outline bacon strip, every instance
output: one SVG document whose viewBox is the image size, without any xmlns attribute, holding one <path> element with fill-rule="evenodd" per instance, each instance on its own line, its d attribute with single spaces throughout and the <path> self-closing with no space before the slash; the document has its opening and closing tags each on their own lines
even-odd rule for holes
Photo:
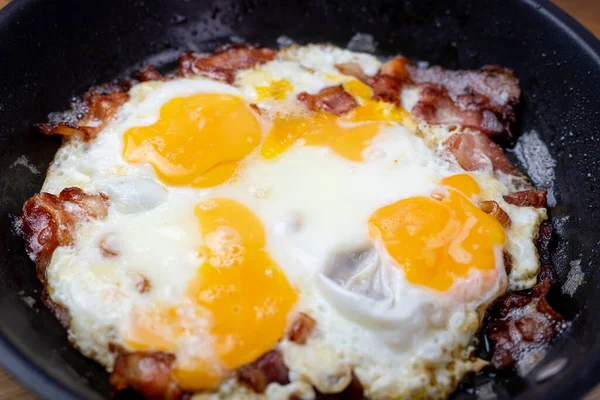
<svg viewBox="0 0 600 400">
<path fill-rule="evenodd" d="M 337 115 L 342 115 L 358 107 L 358 104 L 352 95 L 345 91 L 342 85 L 322 89 L 317 95 L 312 95 L 306 92 L 302 92 L 297 95 L 298 100 L 305 104 L 310 109 L 314 111 L 320 110 Z"/>
<path fill-rule="evenodd" d="M 92 136 L 92 132 L 88 131 L 86 127 L 81 127 L 71 124 L 63 122 L 54 125 L 46 123 L 42 123 L 37 125 L 38 130 L 43 134 L 48 136 L 57 135 L 68 137 L 74 135 L 79 135 L 85 140 L 89 140 Z"/>
<path fill-rule="evenodd" d="M 85 113 L 80 120 L 73 124 L 65 122 L 60 122 L 56 124 L 43 123 L 36 126 L 44 135 L 60 135 L 66 137 L 74 135 L 80 135 L 84 141 L 89 141 L 95 138 L 100 131 L 106 126 L 114 116 L 121 105 L 125 103 L 129 98 L 128 91 L 132 83 L 128 80 L 119 80 L 110 83 L 93 87 L 82 96 L 82 100 L 85 106 Z"/>
<path fill-rule="evenodd" d="M 513 365 L 529 351 L 535 350 L 548 343 L 561 331 L 565 319 L 551 307 L 546 298 L 552 285 L 555 281 L 549 247 L 552 234 L 552 226 L 546 221 L 541 225 L 537 243 L 540 256 L 541 268 L 538 278 L 539 283 L 530 291 L 516 292 L 510 292 L 499 298 L 488 311 L 487 317 L 488 321 L 487 331 L 493 344 L 492 365 L 499 369 L 507 368 Z"/>
<path fill-rule="evenodd" d="M 505 229 L 509 228 L 511 224 L 511 220 L 509 215 L 500 207 L 496 201 L 484 201 L 479 204 L 481 210 L 495 218 Z"/>
<path fill-rule="evenodd" d="M 378 74 L 388 76 L 396 79 L 401 82 L 411 82 L 412 80 L 410 71 L 409 67 L 413 64 L 405 57 L 401 56 L 397 56 L 384 63 L 381 67 Z"/>
<path fill-rule="evenodd" d="M 403 85 L 417 85 L 421 90 L 421 98 L 412 110 L 416 117 L 430 124 L 438 124 L 457 125 L 478 130 L 490 136 L 506 135 L 510 140 L 513 136 L 509 128 L 515 119 L 514 107 L 520 96 L 520 88 L 517 80 L 511 70 L 496 66 L 486 66 L 478 70 L 466 70 L 452 71 L 438 66 L 429 68 L 416 68 L 406 57 L 397 56 L 382 65 L 377 75 L 369 79 L 368 83 L 373 89 L 375 99 L 399 104 L 399 94 Z"/>
<path fill-rule="evenodd" d="M 179 387 L 172 377 L 172 367 L 175 360 L 175 355 L 160 352 L 123 352 L 118 355 L 115 361 L 113 371 L 110 377 L 110 383 L 115 391 L 119 391 L 130 388 L 138 392 L 149 400 L 180 400 L 186 395 Z"/>
<path fill-rule="evenodd" d="M 400 92 L 404 84 L 411 83 L 410 75 L 407 68 L 410 64 L 409 60 L 401 56 L 397 56 L 383 64 L 377 75 L 370 78 L 366 81 L 373 91 L 373 99 L 383 101 L 389 102 L 400 105 Z"/>
<path fill-rule="evenodd" d="M 400 81 L 392 77 L 384 75 L 377 75 L 373 77 L 368 79 L 367 84 L 372 87 L 373 93 L 373 99 L 380 101 L 385 101 L 399 105 L 400 103 L 400 92 L 402 85 Z"/>
<path fill-rule="evenodd" d="M 475 129 L 487 133 L 500 133 L 504 131 L 505 127 L 496 117 L 492 111 L 476 108 L 462 108 L 450 98 L 445 87 L 428 83 L 421 85 L 421 95 L 419 100 L 412 110 L 416 117 L 432 124 L 458 125 L 463 127 Z"/>
<path fill-rule="evenodd" d="M 238 380 L 248 385 L 257 393 L 264 393 L 269 383 L 277 383 L 284 385 L 289 383 L 289 379 L 288 375 L 289 371 L 283 360 L 281 353 L 277 350 L 271 350 L 252 363 L 240 367 L 238 371 Z"/>
<path fill-rule="evenodd" d="M 294 321 L 288 333 L 288 339 L 298 344 L 305 344 L 308 338 L 314 330 L 316 325 L 316 321 L 306 313 L 300 313 Z"/>
<path fill-rule="evenodd" d="M 479 130 L 490 136 L 506 135 L 510 139 L 514 138 L 510 128 L 515 119 L 514 106 L 518 101 L 520 96 L 520 88 L 517 80 L 512 71 L 496 66 L 486 66 L 476 71 L 451 71 L 440 67 L 418 68 L 407 64 L 406 68 L 410 74 L 410 79 L 422 89 L 421 99 L 413 109 L 416 116 L 431 124 L 454 124 Z"/>
<path fill-rule="evenodd" d="M 101 219 L 106 217 L 108 212 L 108 205 L 107 198 L 102 194 L 87 194 L 78 188 L 65 188 L 58 196 L 48 193 L 38 193 L 24 203 L 21 219 L 22 225 L 22 230 L 29 256 L 36 263 L 38 277 L 42 283 L 46 283 L 46 269 L 50 262 L 54 250 L 59 246 L 67 246 L 73 244 L 76 225 L 81 222 L 93 219 Z"/>
<path fill-rule="evenodd" d="M 187 77 L 195 75 L 202 75 L 217 80 L 229 83 L 233 83 L 235 79 L 235 75 L 236 71 L 250 68 L 258 64 L 264 63 L 273 60 L 277 54 L 276 50 L 249 44 L 241 45 L 228 45 L 220 48 L 210 55 L 190 52 L 183 53 L 180 57 L 177 71 L 177 75 Z"/>
<path fill-rule="evenodd" d="M 547 190 L 539 190 L 531 189 L 512 193 L 503 197 L 506 202 L 517 206 L 524 207 L 530 207 L 541 208 L 546 207 Z"/>
<path fill-rule="evenodd" d="M 450 70 L 437 66 L 426 68 L 418 68 L 407 64 L 412 81 L 416 84 L 426 83 L 439 85 L 444 87 L 453 101 L 457 103 L 464 109 L 484 103 L 494 111 L 505 117 L 504 112 L 512 114 L 512 110 L 504 107 L 517 103 L 521 93 L 518 80 L 510 69 L 497 66 L 485 66 L 478 70 Z"/>
<path fill-rule="evenodd" d="M 480 170 L 497 171 L 510 175 L 521 177 L 521 172 L 516 169 L 508 159 L 501 147 L 488 137 L 483 134 L 475 132 L 469 133 L 459 133 L 452 136 L 444 142 L 444 147 L 453 155 L 460 166 L 468 171 L 476 171 Z"/>
<path fill-rule="evenodd" d="M 155 81 L 159 81 L 168 80 L 168 78 L 162 76 L 154 67 L 148 65 L 144 66 L 133 74 L 134 79 L 138 80 L 140 82 Z"/>
</svg>

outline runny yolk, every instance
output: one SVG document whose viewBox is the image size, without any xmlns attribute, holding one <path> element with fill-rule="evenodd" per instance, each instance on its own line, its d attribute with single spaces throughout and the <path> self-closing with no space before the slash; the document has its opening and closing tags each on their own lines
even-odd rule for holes
<svg viewBox="0 0 600 400">
<path fill-rule="evenodd" d="M 187 288 L 186 297 L 192 304 L 191 308 L 164 307 L 139 316 L 127 339 L 128 344 L 135 349 L 173 351 L 178 349 L 178 343 L 188 335 L 196 333 L 202 339 L 192 351 L 193 358 L 177 358 L 175 377 L 182 388 L 189 390 L 198 390 L 215 387 L 231 370 L 256 359 L 273 348 L 285 331 L 288 313 L 296 301 L 297 295 L 284 274 L 265 249 L 265 231 L 260 221 L 249 209 L 233 200 L 222 198 L 205 201 L 197 205 L 195 210 L 204 244 L 199 250 L 205 261 L 198 267 L 196 275 Z"/>
<path fill-rule="evenodd" d="M 262 156 L 267 159 L 272 159 L 278 156 L 297 143 L 312 146 L 327 146 L 341 156 L 352 161 L 363 161 L 362 152 L 379 132 L 381 128 L 388 125 L 392 122 L 398 122 L 402 123 L 410 120 L 410 114 L 405 110 L 390 103 L 371 100 L 372 94 L 371 88 L 358 80 L 352 80 L 344 84 L 345 90 L 356 98 L 359 106 L 341 117 L 325 112 L 312 112 L 304 114 L 276 114 L 271 129 L 261 149 Z"/>
<path fill-rule="evenodd" d="M 252 361 L 272 348 L 284 333 L 288 312 L 296 300 L 296 294 L 283 273 L 265 249 L 265 232 L 260 220 L 248 209 L 232 199 L 215 199 L 197 206 L 196 211 L 205 244 L 203 250 L 206 254 L 207 260 L 198 270 L 198 275 L 188 289 L 188 294 L 200 305 L 212 312 L 214 321 L 211 331 L 216 340 L 216 351 L 227 368 L 234 368 L 242 364 Z"/>
<path fill-rule="evenodd" d="M 224 94 L 197 94 L 189 97 L 172 99 L 161 107 L 159 120 L 151 125 L 131 128 L 124 133 L 124 146 L 123 157 L 127 162 L 138 163 L 150 163 L 154 168 L 160 180 L 168 185 L 183 185 L 203 188 L 218 185 L 232 177 L 242 159 L 251 153 L 260 143 L 262 134 L 260 124 L 251 109 L 238 97 Z"/>
<path fill-rule="evenodd" d="M 468 199 L 479 194 L 479 187 L 474 179 L 463 173 L 444 179 L 442 183 L 446 190 L 441 196 L 427 197 L 415 197 L 404 199 L 376 210 L 371 216 L 368 222 L 371 237 L 381 242 L 388 253 L 404 271 L 406 278 L 409 282 L 441 291 L 447 291 L 453 284 L 456 278 L 467 277 L 471 268 L 489 272 L 496 268 L 496 250 L 506 242 L 506 234 L 501 224 L 493 217 L 480 210 Z"/>
<path fill-rule="evenodd" d="M 441 180 L 441 184 L 445 187 L 453 188 L 458 191 L 466 197 L 471 200 L 475 199 L 480 193 L 480 188 L 476 181 L 470 176 L 466 174 L 455 174 L 447 177 Z"/>
</svg>

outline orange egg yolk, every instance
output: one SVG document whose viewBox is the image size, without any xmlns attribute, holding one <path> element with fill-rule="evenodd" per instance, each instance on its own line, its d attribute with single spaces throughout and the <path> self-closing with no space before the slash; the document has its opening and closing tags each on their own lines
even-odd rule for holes
<svg viewBox="0 0 600 400">
<path fill-rule="evenodd" d="M 472 268 L 484 271 L 495 270 L 497 263 L 497 249 L 504 245 L 506 238 L 505 230 L 495 218 L 482 211 L 469 200 L 476 198 L 480 190 L 478 185 L 473 178 L 463 173 L 446 178 L 441 183 L 444 188 L 431 197 L 415 197 L 404 199 L 376 210 L 370 217 L 368 223 L 371 237 L 381 242 L 389 254 L 403 270 L 406 278 L 409 282 L 441 291 L 447 291 L 453 284 L 455 279 L 466 277 Z"/>
<path fill-rule="evenodd" d="M 410 114 L 405 110 L 387 102 L 371 101 L 372 91 L 369 86 L 357 80 L 352 80 L 344 84 L 344 89 L 354 97 L 360 105 L 347 114 L 339 116 L 324 112 L 312 112 L 300 115 L 294 114 L 281 115 L 277 114 L 274 119 L 271 129 L 261 149 L 262 156 L 267 159 L 275 158 L 297 143 L 312 146 L 327 146 L 341 156 L 352 161 L 363 161 L 362 152 L 367 147 L 382 128 L 392 122 L 398 122 L 402 123 L 410 120 Z"/>
<path fill-rule="evenodd" d="M 260 124 L 252 110 L 239 97 L 222 94 L 197 94 L 189 97 L 172 99 L 161 107 L 159 120 L 152 125 L 131 128 L 124 133 L 124 146 L 123 157 L 127 162 L 138 163 L 150 163 L 154 168 L 160 180 L 168 185 L 183 185 L 203 188 L 218 185 L 232 177 L 242 159 L 251 153 L 260 143 L 262 135 Z"/>
<path fill-rule="evenodd" d="M 176 350 L 178 341 L 183 337 L 190 334 L 190 326 L 206 324 L 206 341 L 197 344 L 203 349 L 192 349 L 195 358 L 178 360 L 175 376 L 180 386 L 188 390 L 198 390 L 214 387 L 232 370 L 256 359 L 273 348 L 285 331 L 288 313 L 296 301 L 297 295 L 284 274 L 265 249 L 265 231 L 260 221 L 249 209 L 233 200 L 223 198 L 210 200 L 199 204 L 195 210 L 204 244 L 199 250 L 205 260 L 198 269 L 195 277 L 187 288 L 186 295 L 193 305 L 192 311 L 183 312 L 176 307 L 167 307 L 139 316 L 126 342 L 135 349 L 172 351 Z"/>
</svg>

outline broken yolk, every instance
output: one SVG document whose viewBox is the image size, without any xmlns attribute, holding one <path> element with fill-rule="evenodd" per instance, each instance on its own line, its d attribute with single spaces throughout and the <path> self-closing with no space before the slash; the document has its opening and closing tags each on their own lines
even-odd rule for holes
<svg viewBox="0 0 600 400">
<path fill-rule="evenodd" d="M 204 243 L 198 251 L 205 261 L 198 267 L 196 275 L 187 288 L 186 298 L 191 304 L 191 308 L 175 307 L 157 309 L 138 317 L 126 341 L 134 349 L 172 351 L 178 350 L 178 342 L 187 335 L 194 334 L 205 339 L 197 345 L 203 350 L 193 349 L 194 358 L 178 358 L 174 374 L 180 386 L 188 390 L 197 390 L 215 387 L 231 371 L 242 365 L 253 361 L 273 348 L 284 333 L 289 312 L 296 301 L 297 295 L 284 274 L 265 249 L 265 232 L 261 222 L 249 209 L 232 199 L 210 199 L 197 205 L 195 211 Z"/>
<path fill-rule="evenodd" d="M 273 159 L 298 143 L 310 146 L 327 146 L 341 156 L 352 161 L 363 161 L 362 152 L 383 127 L 387 126 L 392 122 L 398 122 L 402 123 L 410 119 L 410 114 L 405 110 L 390 103 L 371 100 L 372 91 L 369 86 L 357 80 L 352 80 L 344 84 L 344 89 L 354 97 L 360 105 L 343 116 L 338 116 L 324 112 L 312 112 L 300 115 L 296 114 L 276 115 L 269 133 L 261 149 L 262 156 L 267 159 Z"/>
<path fill-rule="evenodd" d="M 288 80 L 283 79 L 279 80 L 271 81 L 269 85 L 263 86 L 254 86 L 257 94 L 257 99 L 260 100 L 268 98 L 272 98 L 276 100 L 284 100 L 287 96 L 287 94 L 293 90 L 293 86 Z"/>
<path fill-rule="evenodd" d="M 409 282 L 441 291 L 447 291 L 454 283 L 455 279 L 466 277 L 472 268 L 484 271 L 493 271 L 497 265 L 497 250 L 503 246 L 506 240 L 505 230 L 497 220 L 479 209 L 468 199 L 479 194 L 479 186 L 469 175 L 461 174 L 444 179 L 445 193 L 435 197 L 415 197 L 404 199 L 381 208 L 371 215 L 368 224 L 371 237 L 381 242 L 388 253 L 404 271 L 406 278 Z"/>
<path fill-rule="evenodd" d="M 453 188 L 458 191 L 470 200 L 474 200 L 480 193 L 480 188 L 476 181 L 470 176 L 466 174 L 455 174 L 442 179 L 441 184 L 445 187 Z"/>
<path fill-rule="evenodd" d="M 183 185 L 203 188 L 218 185 L 232 177 L 242 159 L 251 153 L 260 143 L 262 134 L 260 125 L 254 113 L 241 99 L 235 96 L 222 94 L 197 94 L 189 97 L 172 99 L 161 107 L 159 120 L 152 125 L 131 128 L 124 133 L 124 144 L 123 157 L 127 162 L 138 163 L 150 163 L 163 183 L 171 185 Z"/>
</svg>

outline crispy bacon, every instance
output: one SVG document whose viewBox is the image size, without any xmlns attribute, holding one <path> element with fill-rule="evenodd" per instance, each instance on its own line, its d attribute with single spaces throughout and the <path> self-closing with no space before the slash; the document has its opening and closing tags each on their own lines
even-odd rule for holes
<svg viewBox="0 0 600 400">
<path fill-rule="evenodd" d="M 514 261 L 512 256 L 507 250 L 503 251 L 503 259 L 505 271 L 507 275 L 507 276 L 511 273 L 513 264 Z"/>
<path fill-rule="evenodd" d="M 307 92 L 302 92 L 298 94 L 297 98 L 309 108 L 315 111 L 320 110 L 337 115 L 342 115 L 352 110 L 358 106 L 358 104 L 352 95 L 345 91 L 342 85 L 329 87 L 323 89 L 315 95 L 308 94 Z"/>
<path fill-rule="evenodd" d="M 252 363 L 247 364 L 239 368 L 238 373 L 238 380 L 246 384 L 257 393 L 264 393 L 268 384 L 275 382 L 284 385 L 290 382 L 288 375 L 289 371 L 283 360 L 281 353 L 277 350 L 271 350 Z"/>
<path fill-rule="evenodd" d="M 539 208 L 546 207 L 547 190 L 539 190 L 531 189 L 512 193 L 507 195 L 503 197 L 506 202 L 517 206 L 524 207 L 532 207 Z"/>
<path fill-rule="evenodd" d="M 402 56 L 397 56 L 384 63 L 381 67 L 378 74 L 387 76 L 392 77 L 402 82 L 408 82 L 412 81 L 410 72 L 408 67 L 412 65 L 410 61 L 406 58 Z"/>
<path fill-rule="evenodd" d="M 37 125 L 38 130 L 45 135 L 49 136 L 56 135 L 67 137 L 74 135 L 80 135 L 85 141 L 90 140 L 93 133 L 86 128 L 63 122 L 54 125 L 46 123 L 42 123 Z"/>
<path fill-rule="evenodd" d="M 311 317 L 307 314 L 301 312 L 294 321 L 288 333 L 288 339 L 298 344 L 305 344 L 308 338 L 312 333 L 316 325 L 316 321 Z"/>
<path fill-rule="evenodd" d="M 347 63 L 343 63 L 335 65 L 336 69 L 343 74 L 355 77 L 356 78 L 363 82 L 367 82 L 368 78 L 369 78 L 363 70 L 359 63 L 349 62 Z"/>
<path fill-rule="evenodd" d="M 541 266 L 537 284 L 532 290 L 519 292 L 509 292 L 498 299 L 488 311 L 487 317 L 488 321 L 487 332 L 493 344 L 492 365 L 500 369 L 512 366 L 529 351 L 533 351 L 550 342 L 561 330 L 565 319 L 551 307 L 546 297 L 552 285 L 555 281 L 549 247 L 552 234 L 552 227 L 546 220 L 540 227 L 537 243 Z"/>
<path fill-rule="evenodd" d="M 509 215 L 500 207 L 496 201 L 484 201 L 479 204 L 481 210 L 495 218 L 505 229 L 509 228 L 511 224 L 511 220 Z"/>
<path fill-rule="evenodd" d="M 420 98 L 412 111 L 416 117 L 430 124 L 442 124 L 457 125 L 478 130 L 490 136 L 505 135 L 512 139 L 510 128 L 515 119 L 514 107 L 520 96 L 520 88 L 517 80 L 511 70 L 495 66 L 485 66 L 479 70 L 457 71 L 447 70 L 441 67 L 421 68 L 416 67 L 405 57 L 397 56 L 382 65 L 377 75 L 367 81 L 374 91 L 374 99 L 399 103 L 399 93 L 403 85 L 417 85 L 421 91 Z"/>
<path fill-rule="evenodd" d="M 86 111 L 82 118 L 74 124 L 64 122 L 60 122 L 56 124 L 38 124 L 37 127 L 44 135 L 60 135 L 64 137 L 79 135 L 86 141 L 94 139 L 97 135 L 113 117 L 120 106 L 126 102 L 129 98 L 128 91 L 131 85 L 130 80 L 118 80 L 106 84 L 93 87 L 84 94 L 81 98 L 85 106 Z"/>
<path fill-rule="evenodd" d="M 410 74 L 407 68 L 411 62 L 406 58 L 401 56 L 397 56 L 383 64 L 377 74 L 366 81 L 373 91 L 373 99 L 383 101 L 391 102 L 400 105 L 400 92 L 403 85 L 411 82 Z"/>
<path fill-rule="evenodd" d="M 233 83 L 235 79 L 235 72 L 239 70 L 250 68 L 258 64 L 264 63 L 273 60 L 277 54 L 277 50 L 261 47 L 254 45 L 245 44 L 243 45 L 230 45 L 224 46 L 218 49 L 210 55 L 198 53 L 188 52 L 183 53 L 180 57 L 177 72 L 177 76 L 185 76 L 202 75 L 217 80 L 229 83 Z"/>
<path fill-rule="evenodd" d="M 493 112 L 476 108 L 470 109 L 463 109 L 448 96 L 446 88 L 435 84 L 423 84 L 421 87 L 421 92 L 419 100 L 414 106 L 412 111 L 416 118 L 421 119 L 431 124 L 459 125 L 463 127 L 475 129 L 486 133 L 493 132 L 501 133 L 504 129 L 504 125 L 498 120 Z"/>
<path fill-rule="evenodd" d="M 554 267 L 551 255 L 551 245 L 553 234 L 553 225 L 547 220 L 541 223 L 537 238 L 536 239 L 536 244 L 540 265 L 540 271 L 538 277 L 538 281 L 548 281 L 553 285 L 556 281 L 554 271 Z"/>
<path fill-rule="evenodd" d="M 501 147 L 488 137 L 483 134 L 476 132 L 464 132 L 453 135 L 444 143 L 444 147 L 453 155 L 460 166 L 468 171 L 486 170 L 499 171 L 506 174 L 520 177 L 522 174 L 513 166 L 504 153 Z"/>
<path fill-rule="evenodd" d="M 399 80 L 393 77 L 385 75 L 377 75 L 373 77 L 368 79 L 367 84 L 372 87 L 373 93 L 373 99 L 378 100 L 399 104 L 400 100 L 400 92 L 402 84 Z"/>
<path fill-rule="evenodd" d="M 494 136 L 506 134 L 509 138 L 513 138 L 510 128 L 515 119 L 513 106 L 518 102 L 520 95 L 520 88 L 517 80 L 511 70 L 495 66 L 486 66 L 476 71 L 450 71 L 441 67 L 419 68 L 406 64 L 406 68 L 410 74 L 410 79 L 422 89 L 421 99 L 413 109 L 416 116 L 431 124 L 454 124 L 479 130 L 490 136 Z"/>
<path fill-rule="evenodd" d="M 46 280 L 45 272 L 54 251 L 58 246 L 67 246 L 73 244 L 76 225 L 80 222 L 92 219 L 101 219 L 106 217 L 108 210 L 107 198 L 102 194 L 87 194 L 78 188 L 65 188 L 58 196 L 48 193 L 38 193 L 24 203 L 21 219 L 23 235 L 25 239 L 29 256 L 36 263 L 38 276 L 43 284 Z"/>
<path fill-rule="evenodd" d="M 494 366 L 499 369 L 510 367 L 522 357 L 529 350 L 534 350 L 548 343 L 560 332 L 564 318 L 551 307 L 546 298 L 551 286 L 550 281 L 544 280 L 537 285 L 530 294 L 524 294 L 511 292 L 501 298 L 496 302 L 492 313 L 496 313 L 495 319 L 490 320 L 488 327 L 490 338 L 494 344 L 494 350 L 491 361 Z"/>
<path fill-rule="evenodd" d="M 186 394 L 182 391 L 172 377 L 172 367 L 175 360 L 175 356 L 171 354 L 160 352 L 122 352 L 117 356 L 112 373 L 110 377 L 110 383 L 115 391 L 119 391 L 130 388 L 140 393 L 148 400 L 179 400 L 184 398 Z"/>
<path fill-rule="evenodd" d="M 138 80 L 140 82 L 154 81 L 158 81 L 167 80 L 167 78 L 162 76 L 154 67 L 147 65 L 144 66 L 133 74 L 134 79 Z"/>
<path fill-rule="evenodd" d="M 485 66 L 478 70 L 448 70 L 438 66 L 427 68 L 418 68 L 407 64 L 413 83 L 420 84 L 426 83 L 439 85 L 445 87 L 452 100 L 461 104 L 461 108 L 475 107 L 485 101 L 494 112 L 498 111 L 502 116 L 502 111 L 512 114 L 512 110 L 502 110 L 506 106 L 514 104 L 518 101 L 521 92 L 518 81 L 511 70 L 497 66 Z"/>
</svg>

